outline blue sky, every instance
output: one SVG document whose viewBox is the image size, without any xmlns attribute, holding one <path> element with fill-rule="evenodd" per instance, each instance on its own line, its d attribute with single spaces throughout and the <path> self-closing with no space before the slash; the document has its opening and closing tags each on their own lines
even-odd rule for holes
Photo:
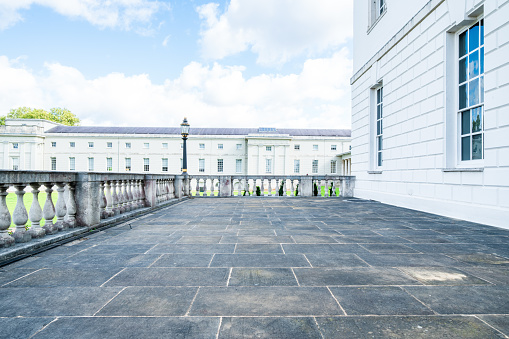
<svg viewBox="0 0 509 339">
<path fill-rule="evenodd" d="M 162 1 L 136 0 L 3 0 L 0 5 L 0 116 L 19 106 L 43 108 L 66 107 L 80 117 L 83 125 L 162 126 L 177 126 L 185 115 L 192 125 L 203 127 L 245 127 L 350 128 L 350 93 L 348 81 L 352 71 L 351 53 L 352 45 L 352 0 L 225 0 L 218 2 L 199 0 Z"/>
</svg>

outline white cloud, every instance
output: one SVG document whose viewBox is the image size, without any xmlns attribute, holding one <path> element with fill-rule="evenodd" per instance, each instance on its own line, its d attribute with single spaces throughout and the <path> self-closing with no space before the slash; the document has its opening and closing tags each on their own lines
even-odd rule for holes
<svg viewBox="0 0 509 339">
<path fill-rule="evenodd" d="M 264 64 L 274 64 L 283 63 L 296 56 L 304 54 L 312 56 L 340 45 L 353 36 L 353 0 L 322 0 L 318 1 L 300 0 L 232 0 L 224 13 L 219 13 L 219 4 L 211 3 L 197 7 L 200 18 L 204 20 L 201 35 L 201 44 L 204 57 L 214 59 L 220 59 L 249 49 L 258 55 L 258 62 Z"/>
<path fill-rule="evenodd" d="M 167 35 L 164 39 L 162 43 L 162 46 L 166 47 L 171 37 L 171 35 Z"/>
<path fill-rule="evenodd" d="M 100 0 L 2 0 L 0 3 L 0 30 L 5 29 L 15 24 L 23 19 L 19 11 L 29 9 L 31 5 L 39 5 L 51 8 L 58 13 L 62 15 L 74 18 L 82 18 L 94 25 L 103 28 L 118 28 L 126 30 L 135 29 L 142 33 L 147 34 L 151 28 L 143 27 L 137 27 L 141 24 L 150 26 L 150 23 L 155 14 L 160 10 L 169 9 L 169 5 L 160 1 L 152 0 L 110 0 L 106 1 Z"/>
<path fill-rule="evenodd" d="M 352 63 L 348 56 L 348 51 L 344 49 L 328 58 L 306 60 L 301 73 L 284 76 L 263 74 L 249 78 L 244 77 L 244 66 L 229 67 L 218 64 L 209 67 L 194 61 L 185 67 L 178 78 L 165 80 L 164 84 L 153 84 L 146 74 L 131 76 L 115 73 L 89 80 L 78 69 L 57 64 L 46 64 L 46 72 L 36 72 L 23 68 L 20 60 L 14 61 L 0 55 L 0 112 L 3 116 L 12 108 L 27 106 L 48 109 L 52 107 L 66 107 L 79 116 L 85 124 L 104 125 L 149 126 L 177 126 L 185 115 L 192 125 L 204 127 L 255 127 L 264 126 L 304 128 L 350 128 L 350 100 L 349 77 L 352 71 Z"/>
</svg>

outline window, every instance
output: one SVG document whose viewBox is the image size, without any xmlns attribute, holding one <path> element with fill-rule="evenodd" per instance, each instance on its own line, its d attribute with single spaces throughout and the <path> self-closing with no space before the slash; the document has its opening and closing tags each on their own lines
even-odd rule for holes
<svg viewBox="0 0 509 339">
<path fill-rule="evenodd" d="M 205 159 L 199 159 L 199 172 L 205 172 Z"/>
<path fill-rule="evenodd" d="M 51 147 L 56 147 L 56 142 L 51 142 Z"/>
<path fill-rule="evenodd" d="M 461 161 L 478 160 L 484 158 L 483 146 L 484 142 L 483 138 L 484 132 L 484 59 L 484 20 L 480 20 L 459 35 L 458 90 L 459 88 L 458 116 L 460 155 Z"/>
<path fill-rule="evenodd" d="M 69 160 L 69 170 L 74 171 L 76 169 L 75 166 L 75 157 L 70 157 Z"/>
<path fill-rule="evenodd" d="M 318 172 L 318 160 L 313 160 L 312 165 L 312 173 L 317 174 Z"/>
<path fill-rule="evenodd" d="M 168 149 L 168 143 L 162 143 L 162 148 L 164 149 Z"/>
<path fill-rule="evenodd" d="M 12 169 L 15 170 L 19 170 L 19 157 L 13 157 L 11 158 L 12 164 Z"/>
<path fill-rule="evenodd" d="M 162 171 L 164 172 L 168 172 L 168 158 L 163 158 L 162 161 Z"/>
<path fill-rule="evenodd" d="M 237 150 L 241 150 L 242 148 L 242 144 L 236 144 L 236 148 Z"/>
<path fill-rule="evenodd" d="M 236 173 L 242 173 L 242 159 L 236 159 Z"/>
<path fill-rule="evenodd" d="M 143 159 L 144 161 L 144 171 L 147 172 L 150 170 L 149 162 L 149 158 L 145 158 Z"/>
<path fill-rule="evenodd" d="M 336 151 L 337 149 L 337 145 L 331 145 L 331 151 Z"/>
<path fill-rule="evenodd" d="M 318 145 L 314 144 L 316 145 L 313 145 L 313 151 L 318 151 Z"/>
<path fill-rule="evenodd" d="M 112 158 L 110 157 L 106 159 L 107 161 L 107 171 L 112 171 Z"/>
<path fill-rule="evenodd" d="M 107 142 L 107 148 L 112 148 L 112 142 Z"/>
<path fill-rule="evenodd" d="M 128 149 L 132 148 L 131 147 L 131 143 L 130 142 L 126 142 L 125 144 L 125 148 Z"/>
<path fill-rule="evenodd" d="M 337 173 L 337 162 L 335 160 L 331 160 L 331 173 L 333 174 Z"/>
<path fill-rule="evenodd" d="M 51 170 L 55 171 L 56 169 L 56 157 L 51 157 Z"/>
<path fill-rule="evenodd" d="M 272 173 L 272 159 L 266 159 L 266 173 Z"/>
<path fill-rule="evenodd" d="M 94 146 L 94 142 L 88 142 L 88 146 L 89 148 L 93 148 Z"/>
<path fill-rule="evenodd" d="M 70 149 L 71 148 L 75 148 L 75 142 L 69 142 Z"/>
<path fill-rule="evenodd" d="M 377 21 L 384 13 L 386 10 L 386 0 L 370 0 L 371 4 L 370 9 L 370 25 L 374 25 Z"/>
<path fill-rule="evenodd" d="M 125 158 L 125 171 L 131 171 L 131 158 Z"/>
<path fill-rule="evenodd" d="M 204 143 L 200 143 L 199 145 L 199 149 L 205 149 L 205 144 Z"/>
<path fill-rule="evenodd" d="M 294 160 L 294 173 L 298 174 L 299 172 L 300 174 L 300 160 Z"/>
<path fill-rule="evenodd" d="M 375 141 L 376 149 L 376 160 L 377 166 L 381 167 L 383 162 L 382 158 L 383 144 L 383 87 L 381 87 L 376 90 L 376 137 Z"/>
<path fill-rule="evenodd" d="M 148 149 L 149 147 L 149 143 L 144 143 L 143 146 L 143 148 Z"/>
<path fill-rule="evenodd" d="M 223 171 L 223 159 L 218 159 L 217 162 L 217 171 L 220 173 L 224 172 Z"/>
<path fill-rule="evenodd" d="M 12 148 L 14 149 L 18 149 L 19 147 L 19 143 L 12 143 Z"/>
<path fill-rule="evenodd" d="M 223 144 L 218 144 L 218 149 L 223 149 Z"/>
<path fill-rule="evenodd" d="M 300 145 L 296 144 L 295 146 L 294 144 L 294 150 L 300 150 Z"/>
<path fill-rule="evenodd" d="M 272 146 L 266 146 L 266 150 L 267 152 L 271 152 L 272 150 Z"/>
<path fill-rule="evenodd" d="M 88 160 L 88 171 L 94 171 L 94 159 L 93 157 L 89 157 Z"/>
</svg>

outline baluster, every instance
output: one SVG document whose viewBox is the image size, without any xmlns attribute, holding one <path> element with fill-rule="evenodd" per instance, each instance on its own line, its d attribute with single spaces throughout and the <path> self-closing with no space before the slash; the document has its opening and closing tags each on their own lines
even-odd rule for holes
<svg viewBox="0 0 509 339">
<path fill-rule="evenodd" d="M 133 201 L 132 184 L 132 180 L 128 179 L 130 180 L 127 180 L 127 185 L 126 190 L 127 188 L 128 203 L 127 207 L 129 211 L 134 210 Z"/>
<path fill-rule="evenodd" d="M 73 228 L 77 227 L 76 222 L 75 216 L 76 214 L 76 207 L 74 191 L 75 190 L 74 183 L 69 182 L 67 186 L 68 188 L 67 210 L 67 223 L 69 227 L 69 228 Z"/>
<path fill-rule="evenodd" d="M 336 191 L 336 181 L 334 180 L 333 179 L 331 183 L 332 185 L 332 196 L 335 197 L 337 196 Z"/>
<path fill-rule="evenodd" d="M 107 200 L 106 196 L 105 189 L 106 184 L 102 181 L 101 180 L 100 187 L 100 196 L 101 194 L 100 201 L 100 218 L 102 219 L 106 219 L 108 216 L 107 209 L 106 211 L 107 204 Z"/>
<path fill-rule="evenodd" d="M 47 182 L 48 183 L 44 183 L 46 195 L 46 200 L 43 209 L 43 216 L 45 220 L 45 224 L 43 228 L 46 232 L 46 234 L 54 234 L 58 232 L 58 228 L 54 226 L 53 219 L 55 216 L 55 208 L 51 196 L 53 190 L 51 183 Z"/>
<path fill-rule="evenodd" d="M 66 205 L 64 195 L 65 185 L 66 184 L 62 182 L 58 182 L 56 183 L 58 195 L 56 209 L 57 222 L 55 223 L 55 227 L 57 227 L 58 231 L 68 230 L 68 225 L 64 222 L 64 218 L 66 214 Z"/>
<path fill-rule="evenodd" d="M 39 238 L 44 237 L 46 233 L 44 229 L 40 226 L 40 222 L 42 218 L 42 210 L 38 201 L 39 189 L 38 189 L 40 185 L 37 183 L 30 183 L 30 186 L 32 189 L 33 200 L 30 209 L 29 214 L 29 218 L 31 222 L 31 226 L 29 232 L 32 238 Z"/>
<path fill-rule="evenodd" d="M 282 182 L 283 186 L 283 196 L 288 196 L 287 191 L 287 180 L 285 177 Z"/>
<path fill-rule="evenodd" d="M 268 180 L 268 196 L 272 196 L 272 179 L 268 178 L 270 179 L 266 179 Z"/>
<path fill-rule="evenodd" d="M 196 181 L 196 191 L 195 196 L 200 196 L 200 189 L 199 191 L 200 187 L 199 188 L 200 179 L 199 178 L 195 179 Z"/>
<path fill-rule="evenodd" d="M 13 212 L 13 221 L 16 226 L 13 235 L 16 243 L 22 243 L 27 242 L 31 240 L 31 236 L 25 227 L 28 220 L 28 214 L 24 205 L 23 197 L 25 193 L 24 189 L 27 186 L 18 184 L 13 186 L 16 188 L 15 193 L 17 197 L 17 202 L 15 208 Z"/>
<path fill-rule="evenodd" d="M 106 181 L 104 184 L 104 188 L 106 201 L 106 218 L 113 216 L 114 214 L 112 206 L 112 201 L 111 190 L 110 181 Z"/>
<path fill-rule="evenodd" d="M 146 198 L 145 194 L 144 185 L 145 184 L 143 180 L 140 180 L 140 188 L 139 186 L 140 200 L 143 208 L 147 206 L 146 202 Z"/>
<path fill-rule="evenodd" d="M 210 179 L 210 184 L 211 196 L 213 197 L 215 194 L 215 192 L 214 179 Z"/>
<path fill-rule="evenodd" d="M 261 196 L 264 196 L 265 194 L 265 184 L 264 186 L 265 181 L 262 177 L 261 182 Z"/>
<path fill-rule="evenodd" d="M 118 181 L 113 181 L 111 182 L 112 194 L 112 203 L 114 215 L 116 215 L 120 214 L 119 202 L 119 198 L 117 193 Z"/>
<path fill-rule="evenodd" d="M 0 248 L 5 248 L 11 246 L 15 243 L 15 239 L 8 234 L 8 229 L 11 224 L 11 216 L 6 203 L 6 199 L 8 186 L 6 185 L 0 185 Z"/>
<path fill-rule="evenodd" d="M 134 210 L 139 208 L 139 197 L 137 180 L 133 179 L 131 185 L 132 203 L 132 209 Z"/>
<path fill-rule="evenodd" d="M 125 193 L 124 188 L 125 190 L 125 185 L 124 180 L 119 180 L 119 190 L 118 194 L 119 202 L 119 209 L 121 214 L 125 213 L 126 212 L 126 208 L 125 203 L 126 205 L 125 197 Z"/>
</svg>

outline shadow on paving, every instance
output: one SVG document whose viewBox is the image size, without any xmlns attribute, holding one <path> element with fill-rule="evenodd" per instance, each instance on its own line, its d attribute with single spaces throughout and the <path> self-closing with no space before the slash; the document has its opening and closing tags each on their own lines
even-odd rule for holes
<svg viewBox="0 0 509 339">
<path fill-rule="evenodd" d="M 358 199 L 251 198 L 195 199 L 163 209 L 131 222 L 132 228 L 120 225 L 0 268 L 0 338 L 6 338 L 163 338 L 414 338 L 508 338 L 509 330 L 509 230 L 496 228 Z"/>
</svg>

